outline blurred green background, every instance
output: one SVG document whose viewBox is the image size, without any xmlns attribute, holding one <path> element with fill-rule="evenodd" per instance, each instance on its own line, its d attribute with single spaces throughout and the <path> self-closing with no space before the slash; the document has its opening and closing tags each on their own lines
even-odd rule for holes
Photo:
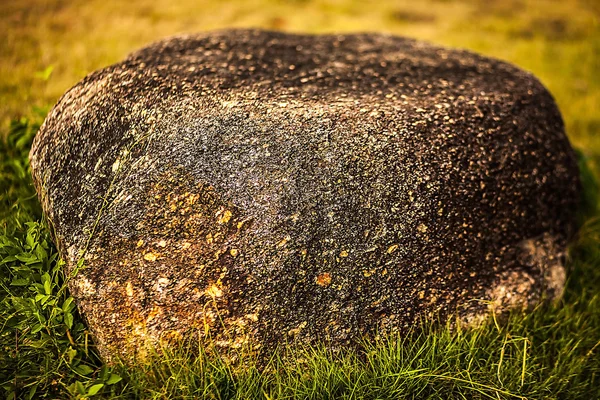
<svg viewBox="0 0 600 400">
<path fill-rule="evenodd" d="M 512 62 L 538 76 L 554 95 L 563 114 L 572 143 L 596 161 L 600 152 L 600 0 L 452 0 L 390 1 L 309 0 L 171 1 L 131 0 L 123 1 L 91 0 L 2 0 L 0 6 L 0 119 L 4 131 L 10 118 L 28 114 L 32 105 L 47 106 L 56 102 L 60 95 L 91 71 L 118 61 L 136 48 L 170 35 L 231 27 L 257 27 L 294 32 L 329 32 L 378 31 L 413 37 L 449 46 L 465 48 Z"/>
</svg>

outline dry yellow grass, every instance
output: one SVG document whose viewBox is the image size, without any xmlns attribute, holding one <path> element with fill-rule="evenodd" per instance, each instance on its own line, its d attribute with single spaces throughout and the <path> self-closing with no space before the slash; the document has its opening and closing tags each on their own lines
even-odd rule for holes
<svg viewBox="0 0 600 400">
<path fill-rule="evenodd" d="M 89 72 L 117 61 L 133 50 L 148 43 L 170 35 L 231 27 L 258 27 L 295 32 L 324 32 L 381 31 L 423 39 L 445 45 L 466 48 L 513 62 L 539 76 L 555 96 L 566 120 L 570 137 L 576 146 L 595 154 L 600 152 L 600 9 L 599 0 L 449 0 L 397 1 L 389 0 L 367 1 L 321 0 L 165 1 L 138 0 L 118 1 L 96 0 L 15 0 L 0 2 L 0 106 L 0 120 L 5 127 L 8 119 L 27 113 L 31 105 L 52 105 L 61 94 Z M 53 73 L 45 82 L 42 71 L 50 67 Z"/>
</svg>

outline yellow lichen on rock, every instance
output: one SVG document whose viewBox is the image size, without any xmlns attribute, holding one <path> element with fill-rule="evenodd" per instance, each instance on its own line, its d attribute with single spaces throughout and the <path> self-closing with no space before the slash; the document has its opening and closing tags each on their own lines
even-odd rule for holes
<svg viewBox="0 0 600 400">
<path fill-rule="evenodd" d="M 227 224 L 230 220 L 233 214 L 232 213 L 230 210 L 225 210 L 220 215 L 218 221 L 219 224 L 224 225 L 222 224 Z"/>
</svg>

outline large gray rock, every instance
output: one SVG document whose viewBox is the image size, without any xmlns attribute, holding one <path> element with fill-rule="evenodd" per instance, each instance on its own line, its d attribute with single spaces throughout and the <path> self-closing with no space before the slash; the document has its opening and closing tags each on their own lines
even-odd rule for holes
<svg viewBox="0 0 600 400">
<path fill-rule="evenodd" d="M 147 345 L 192 333 L 207 343 L 268 349 L 284 341 L 328 340 L 334 348 L 365 335 L 409 328 L 424 315 L 448 318 L 457 313 L 464 322 L 480 318 L 490 308 L 524 307 L 561 294 L 565 275 L 562 261 L 579 195 L 578 169 L 552 96 L 532 75 L 509 64 L 464 51 L 450 50 L 403 38 L 373 34 L 309 36 L 247 30 L 234 30 L 171 38 L 142 49 L 120 63 L 91 74 L 64 95 L 46 119 L 34 143 L 30 159 L 36 187 L 70 273 L 82 258 L 85 264 L 68 284 L 104 356 L 142 354 Z"/>
</svg>

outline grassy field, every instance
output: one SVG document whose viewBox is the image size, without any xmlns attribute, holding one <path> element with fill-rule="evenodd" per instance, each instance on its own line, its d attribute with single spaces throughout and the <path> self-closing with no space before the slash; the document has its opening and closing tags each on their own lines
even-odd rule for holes
<svg viewBox="0 0 600 400">
<path fill-rule="evenodd" d="M 101 398 L 376 399 L 421 398 L 504 399 L 600 399 L 600 220 L 598 210 L 598 182 L 600 159 L 600 1 L 596 0 L 509 0 L 341 1 L 276 0 L 158 2 L 135 0 L 114 2 L 94 0 L 0 1 L 0 120 L 2 124 L 0 151 L 0 389 L 6 398 Z M 321 349 L 287 349 L 275 355 L 265 369 L 258 369 L 253 360 L 241 354 L 245 368 L 234 368 L 223 361 L 224 356 L 188 347 L 136 367 L 103 366 L 64 284 L 60 261 L 51 241 L 29 177 L 27 155 L 31 141 L 47 110 L 65 90 L 93 70 L 114 62 L 141 45 L 175 33 L 244 26 L 252 26 L 298 32 L 384 31 L 469 49 L 512 62 L 536 74 L 553 93 L 564 116 L 569 137 L 579 151 L 587 201 L 581 210 L 582 228 L 569 253 L 567 290 L 561 303 L 542 306 L 528 314 L 514 313 L 506 323 L 493 320 L 475 330 L 452 332 L 446 328 L 432 325 L 405 337 L 366 343 L 362 352 L 332 355 Z"/>
</svg>

